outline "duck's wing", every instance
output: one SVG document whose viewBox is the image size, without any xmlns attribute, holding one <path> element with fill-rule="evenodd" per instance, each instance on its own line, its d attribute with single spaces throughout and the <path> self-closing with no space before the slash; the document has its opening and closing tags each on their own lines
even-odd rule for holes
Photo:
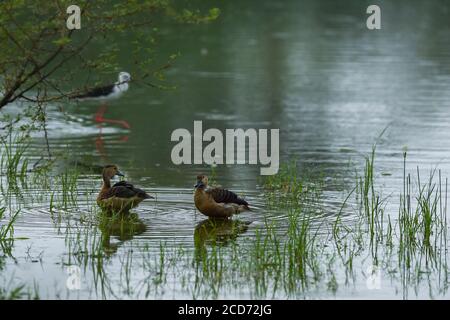
<svg viewBox="0 0 450 320">
<path fill-rule="evenodd" d="M 110 84 L 112 85 L 108 85 L 94 88 L 84 93 L 79 95 L 75 95 L 70 98 L 74 99 L 83 99 L 100 97 L 109 95 L 110 94 L 114 91 L 114 84 Z"/>
<path fill-rule="evenodd" d="M 105 195 L 105 198 L 115 197 L 124 198 L 129 198 L 136 197 L 145 199 L 149 198 L 153 198 L 151 196 L 147 194 L 144 190 L 137 188 L 135 188 L 132 184 L 125 181 L 120 181 L 113 185 L 108 191 Z"/>
<path fill-rule="evenodd" d="M 246 201 L 233 192 L 225 189 L 219 188 L 211 188 L 206 190 L 206 192 L 210 194 L 217 203 L 234 203 L 240 205 L 248 206 L 248 205 L 247 201 Z"/>
<path fill-rule="evenodd" d="M 126 181 L 122 180 L 123 181 L 120 181 L 114 184 L 113 187 L 124 186 L 130 188 L 134 188 L 134 186 L 130 183 Z"/>
<path fill-rule="evenodd" d="M 126 198 L 132 198 L 136 196 L 136 192 L 132 189 L 127 187 L 128 186 L 114 186 L 108 190 L 103 196 L 104 199 L 113 198 L 111 197 Z"/>
</svg>

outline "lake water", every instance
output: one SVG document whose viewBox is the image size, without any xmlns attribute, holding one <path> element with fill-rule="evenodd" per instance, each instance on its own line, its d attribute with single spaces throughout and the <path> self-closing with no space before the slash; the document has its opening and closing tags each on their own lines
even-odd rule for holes
<svg viewBox="0 0 450 320">
<path fill-rule="evenodd" d="M 170 156 L 174 143 L 169 140 L 172 130 L 185 127 L 192 132 L 194 120 L 202 120 L 204 128 L 280 128 L 280 154 L 282 161 L 297 158 L 299 171 L 323 175 L 323 212 L 313 220 L 322 235 L 332 228 L 321 222 L 334 220 L 355 180 L 355 171 L 361 172 L 366 156 L 382 131 L 387 128 L 377 145 L 375 179 L 383 194 L 390 199 L 386 209 L 395 219 L 403 184 L 403 150 L 407 149 L 407 171 L 414 173 L 418 165 L 425 175 L 438 166 L 444 178 L 450 176 L 450 5 L 444 1 L 435 1 L 382 4 L 382 30 L 368 31 L 365 25 L 367 0 L 343 3 L 331 1 L 260 1 L 218 2 L 222 14 L 216 22 L 206 25 L 187 26 L 166 24 L 161 28 L 160 55 L 164 57 L 179 51 L 181 55 L 166 73 L 168 82 L 176 86 L 176 90 L 161 90 L 133 82 L 124 97 L 108 105 L 105 117 L 126 120 L 131 126 L 130 130 L 111 125 L 100 126 L 93 120 L 99 106 L 95 103 L 64 105 L 64 114 L 55 106 L 49 106 L 48 130 L 51 153 L 70 155 L 58 161 L 58 172 L 76 165 L 80 173 L 77 205 L 54 213 L 49 210 L 49 192 L 37 184 L 22 197 L 12 195 L 11 207 L 21 209 L 15 228 L 15 236 L 28 238 L 15 241 L 12 253 L 0 261 L 0 287 L 11 288 L 23 284 L 42 298 L 300 298 L 356 298 L 361 299 L 450 298 L 446 288 L 447 276 L 424 270 L 422 275 L 409 282 L 389 266 L 382 267 L 380 288 L 374 289 L 367 285 L 367 269 L 371 254 L 362 254 L 354 263 L 355 276 L 348 282 L 342 269 L 335 272 L 337 289 L 330 289 L 328 274 L 318 285 L 291 295 L 280 289 L 260 295 L 244 284 L 223 285 L 217 292 L 195 287 L 195 271 L 176 269 L 177 258 L 173 258 L 174 267 L 161 280 L 159 271 L 143 265 L 160 259 L 162 242 L 168 251 L 183 247 L 183 257 L 192 257 L 196 252 L 195 236 L 205 219 L 193 206 L 193 188 L 196 174 L 210 173 L 212 169 L 206 165 L 173 165 Z M 84 257 L 80 243 L 95 243 L 101 229 L 85 221 L 96 203 L 94 190 L 101 187 L 101 177 L 82 166 L 99 166 L 109 163 L 117 164 L 128 180 L 157 196 L 157 201 L 145 201 L 134 211 L 140 218 L 139 226 L 128 238 L 112 232 L 103 246 L 104 258 Z M 257 210 L 241 214 L 236 220 L 250 225 L 240 231 L 229 232 L 230 224 L 223 227 L 226 241 L 242 247 L 256 236 L 267 220 L 281 222 L 278 231 L 282 235 L 287 229 L 287 213 L 281 208 L 267 207 L 258 165 L 224 165 L 215 168 L 216 179 L 223 186 L 244 196 Z M 70 290 L 67 285 L 69 266 L 80 267 L 81 289 Z M 46 151 L 42 137 L 36 137 L 27 152 L 31 157 L 38 158 Z M 358 213 L 350 206 L 343 211 L 343 221 L 351 227 L 358 219 Z M 122 69 L 133 73 L 132 62 L 122 58 Z M 11 105 L 1 112 L 14 112 L 19 106 Z M 206 236 L 204 247 L 211 248 L 211 240 Z M 349 202 L 357 202 L 352 195 Z"/>
</svg>

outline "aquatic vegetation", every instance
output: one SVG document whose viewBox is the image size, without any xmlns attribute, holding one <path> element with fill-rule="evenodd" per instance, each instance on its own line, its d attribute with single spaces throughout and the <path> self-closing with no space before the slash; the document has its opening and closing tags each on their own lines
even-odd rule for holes
<svg viewBox="0 0 450 320">
<path fill-rule="evenodd" d="M 266 177 L 263 182 L 263 186 L 265 193 L 266 203 L 269 207 L 276 206 L 274 207 L 288 208 L 294 206 L 301 206 L 305 204 L 305 202 L 311 202 L 311 199 L 319 199 L 321 194 L 323 183 L 320 173 L 315 173 L 318 175 L 313 178 L 311 172 L 305 172 L 301 175 L 299 172 L 296 159 L 281 164 L 278 174 Z"/>
<path fill-rule="evenodd" d="M 422 182 L 419 167 L 414 175 L 406 172 L 406 151 L 403 155 L 403 188 L 399 194 L 398 216 L 393 212 L 385 213 L 385 209 L 388 205 L 387 200 L 381 200 L 380 192 L 376 191 L 373 177 L 374 173 L 373 161 L 375 154 L 375 147 L 371 157 L 366 159 L 365 174 L 359 181 L 360 211 L 363 212 L 367 227 L 363 231 L 368 229 L 370 244 L 370 250 L 375 265 L 386 265 L 391 277 L 398 271 L 401 277 L 404 298 L 406 297 L 410 285 L 417 286 L 420 282 L 419 277 L 425 273 L 435 276 L 427 280 L 431 282 L 435 281 L 437 287 L 447 288 L 448 279 L 448 268 L 447 261 L 448 257 L 447 220 L 447 179 L 443 183 L 440 171 L 435 169 L 431 171 L 426 181 Z"/>
<path fill-rule="evenodd" d="M 398 256 L 400 265 L 404 264 L 406 268 L 411 268 L 411 264 L 418 259 L 424 259 L 426 266 L 438 265 L 443 262 L 435 259 L 446 259 L 447 243 L 447 231 L 448 227 L 447 222 L 447 179 L 443 183 L 440 171 L 432 170 L 427 180 L 422 182 L 419 168 L 417 168 L 416 181 L 416 194 L 414 194 L 411 174 L 404 175 L 404 189 L 400 196 L 400 203 L 398 223 L 399 227 L 399 243 Z M 406 152 L 404 158 L 406 163 Z M 436 172 L 439 174 L 436 179 Z"/>
<path fill-rule="evenodd" d="M 8 189 L 14 192 L 20 192 L 19 182 L 23 186 L 26 182 L 26 175 L 28 170 L 29 160 L 25 153 L 29 145 L 29 135 L 25 132 L 13 132 L 11 128 L 6 136 L 0 136 L 0 175 L 1 177 L 0 182 L 2 182 L 4 176 L 7 183 Z M 4 190 L 3 182 L 1 185 L 2 193 L 9 192 Z"/>
<path fill-rule="evenodd" d="M 376 144 L 372 147 L 372 151 L 370 155 L 365 157 L 364 175 L 357 180 L 357 195 L 359 198 L 360 211 L 365 218 L 369 227 L 370 241 L 372 245 L 376 241 L 382 241 L 378 237 L 383 235 L 382 231 L 383 227 L 384 201 L 380 193 L 376 190 L 374 180 L 374 165 L 376 150 Z"/>
<path fill-rule="evenodd" d="M 23 298 L 25 295 L 24 288 L 25 286 L 24 285 L 20 285 L 20 286 L 13 288 L 9 290 L 4 288 L 0 288 L 0 300 L 15 300 Z"/>
<path fill-rule="evenodd" d="M 3 287 L 0 287 L 0 300 L 17 300 L 21 299 L 34 300 L 39 300 L 40 298 L 39 293 L 39 289 L 35 281 L 33 288 L 29 288 L 24 284 L 16 285 L 12 285 L 11 281 Z"/>
<path fill-rule="evenodd" d="M 276 224 L 267 225 L 264 234 L 258 233 L 249 250 L 250 259 L 247 263 L 248 272 L 254 280 L 255 288 L 264 297 L 271 285 L 275 292 L 279 286 L 289 295 L 304 290 L 317 281 L 321 274 L 319 266 L 318 256 L 320 253 L 316 246 L 316 234 L 311 225 L 311 217 L 304 216 L 305 212 L 297 209 L 290 209 L 288 215 L 289 223 L 287 232 L 285 236 L 281 236 L 276 232 L 277 228 Z"/>
<path fill-rule="evenodd" d="M 53 192 L 51 196 L 50 204 L 51 212 L 56 202 L 56 207 L 60 209 L 67 210 L 70 206 L 76 207 L 77 203 L 77 195 L 78 197 L 77 186 L 79 173 L 76 171 L 66 171 L 56 177 L 55 185 L 60 187 L 60 189 L 57 193 Z"/>
<path fill-rule="evenodd" d="M 98 175 L 81 171 L 78 167 L 59 170 L 26 170 L 24 183 L 19 181 L 21 192 L 9 192 L 8 186 L 3 194 L 5 207 L 18 210 L 7 220 L 6 209 L 1 209 L 2 223 L 0 231 L 2 245 L 12 244 L 14 224 L 20 208 L 27 210 L 36 203 L 45 203 L 56 233 L 63 236 L 65 251 L 61 258 L 61 273 L 68 265 L 80 268 L 84 286 L 81 295 L 105 298 L 162 298 L 185 297 L 197 299 L 229 297 L 272 298 L 303 298 L 319 292 L 326 297 L 336 295 L 365 280 L 375 272 L 401 286 L 403 297 L 407 297 L 410 289 L 428 285 L 430 294 L 446 295 L 448 283 L 447 246 L 447 180 L 442 178 L 439 170 L 432 170 L 425 181 L 420 170 L 410 173 L 406 172 L 406 152 L 403 159 L 404 173 L 404 188 L 384 198 L 379 181 L 384 176 L 376 171 L 376 144 L 369 155 L 363 159 L 361 173 L 352 187 L 339 188 L 342 198 L 331 207 L 323 192 L 329 187 L 319 172 L 301 172 L 295 161 L 282 164 L 278 175 L 268 177 L 263 181 L 261 199 L 258 215 L 263 220 L 252 220 L 254 212 L 241 215 L 232 220 L 214 220 L 206 219 L 195 224 L 191 238 L 180 243 L 175 239 L 153 239 L 151 217 L 144 206 L 142 214 L 132 212 L 128 215 L 104 215 L 95 203 Z M 20 283 L 15 283 L 0 292 L 1 297 L 21 299 L 39 297 L 39 287 L 33 293 Z M 12 245 L 6 245 L 4 252 L 11 253 Z M 269 213 L 275 210 L 281 217 L 273 217 Z M 4 256 L 0 261 L 4 265 L 8 262 Z M 190 192 L 185 199 L 193 199 Z"/>
<path fill-rule="evenodd" d="M 19 212 L 18 210 L 11 218 L 6 224 L 2 224 L 0 227 L 0 241 L 3 241 L 8 240 L 13 238 L 14 229 L 13 225 L 16 218 Z M 2 221 L 3 220 L 6 209 L 7 208 L 0 208 L 0 221 Z"/>
<path fill-rule="evenodd" d="M 12 215 L 9 219 L 5 221 L 5 216 L 6 208 L 0 208 L 0 248 L 2 249 L 3 253 L 10 254 L 11 252 L 14 240 L 14 224 L 20 212 L 20 209 Z"/>
</svg>

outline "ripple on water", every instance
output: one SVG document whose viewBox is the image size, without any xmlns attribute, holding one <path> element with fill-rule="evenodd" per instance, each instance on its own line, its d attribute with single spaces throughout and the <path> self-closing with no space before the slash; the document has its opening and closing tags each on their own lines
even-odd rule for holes
<svg viewBox="0 0 450 320">
<path fill-rule="evenodd" d="M 147 188 L 143 186 L 151 194 L 156 196 L 155 200 L 146 200 L 133 210 L 145 226 L 145 231 L 135 236 L 135 240 L 151 241 L 150 245 L 158 246 L 161 241 L 169 245 L 192 243 L 193 235 L 196 228 L 208 218 L 196 210 L 193 201 L 193 193 L 192 189 L 174 188 Z M 22 207 L 22 216 L 17 222 L 17 228 L 33 236 L 39 236 L 43 234 L 50 236 L 55 233 L 55 229 L 62 226 L 66 223 L 78 223 L 86 215 L 92 214 L 92 207 L 96 208 L 95 193 L 86 198 L 86 193 L 92 193 L 92 190 L 79 191 L 79 197 L 76 208 L 68 208 L 67 210 L 55 209 L 51 212 L 46 198 L 42 202 Z M 252 211 L 242 213 L 233 219 L 243 221 L 251 225 L 247 234 L 251 235 L 259 228 L 263 228 L 268 224 L 276 222 L 279 234 L 286 234 L 289 216 L 283 208 L 267 208 L 264 197 L 260 192 L 253 192 L 246 192 L 246 199 L 251 205 Z M 340 209 L 342 205 L 339 198 L 330 192 L 324 202 L 323 210 L 311 218 L 311 224 L 319 226 L 326 220 L 331 220 Z M 343 219 L 350 220 L 355 219 L 344 210 L 342 214 Z M 236 189 L 237 193 L 241 194 L 245 193 L 243 190 Z"/>
</svg>

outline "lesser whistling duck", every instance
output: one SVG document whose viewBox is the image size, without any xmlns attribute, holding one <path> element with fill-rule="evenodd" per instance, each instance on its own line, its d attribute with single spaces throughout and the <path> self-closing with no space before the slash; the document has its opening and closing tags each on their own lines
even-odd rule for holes
<svg viewBox="0 0 450 320">
<path fill-rule="evenodd" d="M 116 165 L 108 165 L 103 168 L 102 176 L 103 178 L 103 184 L 97 198 L 97 203 L 101 208 L 109 213 L 127 213 L 130 209 L 135 207 L 145 199 L 155 198 L 148 194 L 143 190 L 136 188 L 131 184 L 125 181 L 118 182 L 111 187 L 111 179 L 116 176 L 124 176 L 118 169 Z"/>
<path fill-rule="evenodd" d="M 194 202 L 197 209 L 203 214 L 209 217 L 216 218 L 228 218 L 235 214 L 245 211 L 250 210 L 247 202 L 232 192 L 221 188 L 208 188 L 208 177 L 204 175 L 199 175 L 197 178 L 197 182 L 195 186 Z"/>
</svg>

